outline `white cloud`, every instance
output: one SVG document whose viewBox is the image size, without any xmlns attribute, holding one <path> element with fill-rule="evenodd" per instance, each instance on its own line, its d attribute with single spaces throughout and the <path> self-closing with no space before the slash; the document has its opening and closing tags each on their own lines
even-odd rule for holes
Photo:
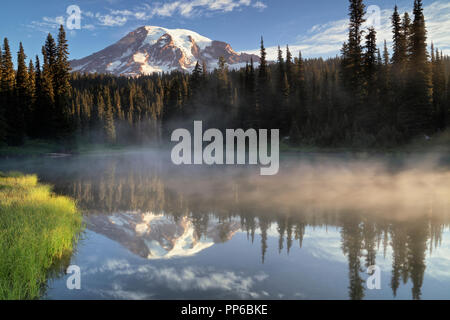
<svg viewBox="0 0 450 320">
<path fill-rule="evenodd" d="M 425 12 L 424 13 L 427 20 L 428 34 L 429 41 L 433 41 L 436 46 L 441 49 L 448 54 L 450 54 L 450 2 L 446 1 L 439 1 L 433 3 L 425 8 Z"/>
<path fill-rule="evenodd" d="M 254 290 L 254 286 L 266 280 L 268 275 L 260 272 L 253 275 L 246 275 L 232 271 L 226 270 L 220 271 L 210 267 L 193 267 L 193 266 L 177 268 L 171 267 L 161 267 L 157 268 L 151 265 L 131 265 L 125 260 L 107 260 L 103 266 L 85 271 L 84 274 L 94 276 L 99 273 L 107 273 L 114 277 L 121 276 L 130 276 L 142 278 L 142 280 L 153 284 L 162 285 L 174 291 L 184 291 L 197 290 L 201 291 L 218 290 L 228 293 L 236 294 L 243 298 L 260 298 L 264 294 Z M 116 288 L 112 291 L 116 295 L 127 297 L 131 293 L 122 288 Z M 146 294 L 140 293 L 133 298 L 139 299 L 144 298 Z"/>
<path fill-rule="evenodd" d="M 192 0 L 190 1 L 176 1 L 157 5 L 151 9 L 149 15 L 154 16 L 170 17 L 177 14 L 181 15 L 183 17 L 191 17 L 195 15 L 199 15 L 206 12 L 230 12 L 239 8 L 252 6 L 252 1 L 250 0 Z M 258 5 L 256 7 L 260 9 L 264 5 L 259 0 L 253 6 Z"/>
<path fill-rule="evenodd" d="M 93 18 L 95 16 L 93 12 L 87 11 L 82 11 L 82 16 L 89 17 L 89 18 Z"/>
<path fill-rule="evenodd" d="M 267 5 L 260 1 L 256 1 L 253 5 L 253 7 L 258 9 L 263 10 L 267 8 Z"/>
<path fill-rule="evenodd" d="M 62 16 L 58 16 L 56 17 L 44 17 L 43 16 L 42 21 L 32 21 L 30 25 L 27 26 L 31 28 L 45 33 L 48 33 L 58 29 L 60 25 L 65 23 L 64 17 Z"/>
<path fill-rule="evenodd" d="M 262 10 L 268 7 L 261 1 L 252 2 L 252 0 L 178 0 L 173 2 L 156 3 L 153 5 L 145 4 L 140 7 L 133 10 L 111 10 L 110 15 L 133 18 L 140 20 L 147 20 L 156 16 L 163 17 L 170 17 L 178 15 L 187 18 L 213 12 L 220 13 L 232 12 L 234 10 L 246 7 L 253 7 Z"/>
<path fill-rule="evenodd" d="M 49 23 L 60 25 L 65 23 L 65 20 L 63 16 L 59 16 L 54 18 L 47 17 L 43 17 L 43 21 Z"/>
<path fill-rule="evenodd" d="M 100 25 L 105 26 L 110 26 L 108 27 L 117 26 L 123 26 L 128 20 L 126 17 L 122 16 L 115 16 L 107 14 L 108 15 L 102 15 L 98 13 L 97 12 L 96 17 L 100 23 Z"/>
<path fill-rule="evenodd" d="M 167 17 L 180 16 L 186 18 L 198 17 L 204 14 L 213 13 L 226 13 L 241 9 L 246 7 L 261 10 L 267 9 L 267 5 L 260 1 L 248 0 L 177 0 L 170 2 L 157 2 L 153 4 L 149 4 L 145 3 L 133 9 L 119 10 L 110 9 L 106 12 L 100 12 L 94 13 L 90 11 L 82 11 L 82 29 L 87 30 L 94 30 L 95 26 L 112 27 L 122 26 L 132 20 L 142 21 L 149 20 L 155 17 Z M 54 18 L 43 17 L 41 21 L 33 21 L 28 27 L 46 32 L 56 28 L 65 23 L 66 16 L 59 16 Z M 110 0 L 111 4 L 116 1 Z"/>
<path fill-rule="evenodd" d="M 95 28 L 96 27 L 92 24 L 85 24 L 81 26 L 83 30 L 84 29 L 89 30 L 94 30 Z"/>
<path fill-rule="evenodd" d="M 147 300 L 152 299 L 153 295 L 143 292 L 141 292 L 133 290 L 127 290 L 123 289 L 123 286 L 117 283 L 113 283 L 112 286 L 111 290 L 87 290 L 90 291 L 97 292 L 102 296 L 109 298 L 124 300 Z"/>
</svg>

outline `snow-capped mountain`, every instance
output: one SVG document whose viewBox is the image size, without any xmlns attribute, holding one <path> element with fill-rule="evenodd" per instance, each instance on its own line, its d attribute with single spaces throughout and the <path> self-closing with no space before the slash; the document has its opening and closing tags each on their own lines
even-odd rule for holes
<svg viewBox="0 0 450 320">
<path fill-rule="evenodd" d="M 210 70 L 216 68 L 219 57 L 224 56 L 230 68 L 238 68 L 242 67 L 253 58 L 255 63 L 259 63 L 259 56 L 235 52 L 229 44 L 219 41 L 214 41 L 189 30 L 179 29 L 169 29 L 153 26 L 144 26 L 130 33 L 119 41 L 101 51 L 79 60 L 71 60 L 72 72 L 103 73 L 108 73 L 116 75 L 135 76 L 139 75 L 175 71 L 192 71 L 198 60 L 200 64 L 205 62 Z"/>
<path fill-rule="evenodd" d="M 119 243 L 135 254 L 150 260 L 192 256 L 212 246 L 217 243 L 222 243 L 231 239 L 240 229 L 240 223 L 235 221 L 221 223 L 210 221 L 206 227 L 203 236 L 199 238 L 192 221 L 186 217 L 181 218 L 177 221 L 162 214 L 148 213 L 121 213 L 110 216 L 102 215 L 88 215 L 85 219 L 88 228 L 93 231 L 103 235 Z"/>
</svg>

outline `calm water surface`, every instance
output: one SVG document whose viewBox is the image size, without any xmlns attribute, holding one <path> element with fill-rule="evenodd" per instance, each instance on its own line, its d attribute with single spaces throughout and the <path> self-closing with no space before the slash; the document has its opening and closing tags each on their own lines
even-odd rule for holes
<svg viewBox="0 0 450 320">
<path fill-rule="evenodd" d="M 279 175 L 272 177 L 259 177 L 259 168 L 237 167 L 174 167 L 165 157 L 150 152 L 58 158 L 44 158 L 0 163 L 0 170 L 15 170 L 38 174 L 42 182 L 53 184 L 56 192 L 76 198 L 83 212 L 86 229 L 68 264 L 81 267 L 82 289 L 70 291 L 66 287 L 67 274 L 50 278 L 44 299 L 450 299 L 450 173 L 448 156 L 375 157 L 348 155 L 323 155 L 291 156 L 283 159 Z M 376 265 L 381 268 L 381 290 L 367 290 L 367 266 Z"/>
</svg>

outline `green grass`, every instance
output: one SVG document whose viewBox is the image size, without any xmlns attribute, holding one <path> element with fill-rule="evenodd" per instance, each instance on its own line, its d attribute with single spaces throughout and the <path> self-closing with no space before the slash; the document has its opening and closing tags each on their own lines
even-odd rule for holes
<svg viewBox="0 0 450 320">
<path fill-rule="evenodd" d="M 74 201 L 69 198 L 53 194 L 50 186 L 39 184 L 37 176 L 33 175 L 23 175 L 19 173 L 0 174 L 0 300 L 35 299 L 39 297 L 46 283 L 48 273 L 53 266 L 70 251 L 72 251 L 82 226 L 82 219 Z"/>
</svg>

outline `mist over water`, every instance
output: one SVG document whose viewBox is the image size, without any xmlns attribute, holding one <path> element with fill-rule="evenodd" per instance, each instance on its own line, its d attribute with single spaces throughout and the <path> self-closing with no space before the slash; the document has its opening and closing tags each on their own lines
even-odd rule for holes
<svg viewBox="0 0 450 320">
<path fill-rule="evenodd" d="M 87 231 L 71 261 L 85 270 L 83 291 L 75 292 L 66 291 L 64 279 L 50 281 L 46 298 L 233 298 L 304 299 L 315 298 L 360 299 L 395 298 L 408 299 L 449 298 L 450 276 L 447 270 L 450 266 L 450 162 L 448 156 L 439 154 L 408 154 L 388 156 L 341 154 L 283 155 L 277 176 L 260 176 L 258 166 L 174 166 L 166 152 L 149 151 L 107 155 L 93 155 L 53 159 L 47 158 L 0 163 L 0 171 L 17 170 L 38 174 L 43 182 L 53 184 L 56 192 L 74 197 L 83 210 Z M 382 270 L 382 290 L 366 290 L 365 283 L 367 266 L 378 265 Z"/>
</svg>

